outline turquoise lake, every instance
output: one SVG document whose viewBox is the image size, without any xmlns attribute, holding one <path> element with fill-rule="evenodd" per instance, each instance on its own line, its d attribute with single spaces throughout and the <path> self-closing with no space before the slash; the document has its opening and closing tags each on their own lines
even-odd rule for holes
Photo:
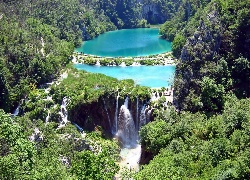
<svg viewBox="0 0 250 180">
<path fill-rule="evenodd" d="M 155 28 L 139 28 L 135 29 L 126 29 L 107 32 L 98 36 L 98 37 L 88 41 L 84 41 L 81 47 L 75 49 L 78 52 L 84 52 L 82 53 L 106 57 L 131 57 L 142 56 L 153 55 L 171 51 L 171 42 L 165 40 L 160 38 L 159 33 L 159 29 Z"/>
<path fill-rule="evenodd" d="M 115 66 L 109 67 L 111 66 L 94 66 L 82 64 L 76 64 L 74 65 L 77 69 L 81 70 L 85 70 L 89 72 L 96 73 L 100 73 L 104 74 L 108 76 L 114 77 L 120 80 L 125 79 L 132 79 L 136 82 L 135 83 L 139 85 L 151 87 L 151 88 L 166 87 L 170 86 L 173 82 L 174 75 L 175 71 L 175 67 L 174 65 L 164 66 L 129 66 L 125 67 Z"/>
</svg>

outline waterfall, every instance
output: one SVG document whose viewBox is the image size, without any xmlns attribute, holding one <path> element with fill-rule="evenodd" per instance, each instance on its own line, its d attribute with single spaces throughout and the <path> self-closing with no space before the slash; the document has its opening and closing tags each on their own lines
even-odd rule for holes
<svg viewBox="0 0 250 180">
<path fill-rule="evenodd" d="M 19 104 L 13 113 L 13 116 L 17 116 L 19 114 L 20 108 L 20 104 Z"/>
<path fill-rule="evenodd" d="M 114 120 L 115 122 L 114 121 L 115 128 L 114 126 L 113 134 L 117 133 L 118 127 L 118 111 L 119 101 L 118 103 L 119 99 L 119 91 L 116 99 L 116 108 Z"/>
<path fill-rule="evenodd" d="M 109 127 L 111 130 L 111 122 L 109 114 L 107 108 L 106 103 L 103 97 L 104 106 L 107 116 L 109 123 Z"/>
<path fill-rule="evenodd" d="M 66 97 L 64 97 L 62 101 L 60 113 L 59 111 L 59 115 L 61 116 L 61 121 L 59 127 L 65 126 L 68 121 L 68 116 L 67 105 L 68 105 L 70 101 L 71 100 Z"/>
<path fill-rule="evenodd" d="M 144 125 L 146 124 L 146 109 L 147 111 L 145 103 L 142 108 L 140 113 L 140 117 L 139 128 Z"/>
<path fill-rule="evenodd" d="M 136 111 L 136 129 L 138 132 L 139 128 L 139 119 L 138 121 L 139 113 L 139 99 L 137 96 L 137 100 Z"/>
<path fill-rule="evenodd" d="M 97 66 L 101 66 L 100 63 L 100 62 L 101 61 L 97 60 L 95 65 Z"/>
<path fill-rule="evenodd" d="M 45 120 L 45 124 L 47 124 L 49 122 L 50 114 L 50 110 L 48 110 L 48 114 Z"/>
<path fill-rule="evenodd" d="M 151 99 L 151 101 L 155 101 L 157 98 L 156 97 L 156 93 L 154 92 L 152 92 Z"/>
<path fill-rule="evenodd" d="M 157 99 L 161 98 L 160 97 L 158 89 L 156 93 L 157 93 Z"/>
<path fill-rule="evenodd" d="M 124 102 L 124 105 L 127 109 L 128 107 L 128 102 L 129 98 L 127 96 Z"/>
<path fill-rule="evenodd" d="M 121 142 L 124 148 L 125 147 L 133 147 L 137 145 L 137 132 L 135 128 L 135 124 L 133 120 L 132 116 L 128 108 L 128 96 L 125 100 L 124 105 L 121 106 L 118 121 L 118 127 L 117 136 L 118 138 Z"/>
<path fill-rule="evenodd" d="M 123 62 L 118 66 L 125 67 L 126 67 L 126 66 L 125 62 Z"/>
</svg>

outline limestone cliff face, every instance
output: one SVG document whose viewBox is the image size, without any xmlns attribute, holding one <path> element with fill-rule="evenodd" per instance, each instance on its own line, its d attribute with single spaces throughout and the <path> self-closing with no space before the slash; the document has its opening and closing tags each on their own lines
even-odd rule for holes
<svg viewBox="0 0 250 180">
<path fill-rule="evenodd" d="M 92 102 L 88 104 L 81 104 L 77 107 L 75 107 L 70 113 L 69 111 L 70 120 L 75 123 L 82 127 L 83 129 L 91 131 L 95 129 L 97 126 L 101 126 L 104 131 L 105 132 L 109 134 L 114 133 L 115 127 L 115 122 L 116 116 L 118 121 L 118 119 L 120 108 L 124 103 L 124 99 L 123 97 L 119 97 L 117 102 L 117 97 L 113 96 L 108 96 L 110 97 L 100 97 L 97 102 Z M 136 99 L 134 100 L 129 100 L 128 103 L 128 108 L 134 121 L 137 130 L 138 130 L 140 115 L 142 108 L 146 101 L 138 100 L 138 103 Z M 153 119 L 152 115 L 151 113 L 148 117 L 148 121 L 152 121 Z M 145 110 L 145 113 L 147 113 L 147 110 Z"/>
<path fill-rule="evenodd" d="M 195 104 L 195 99 L 199 102 L 199 95 L 201 90 L 200 85 L 201 80 L 204 76 L 208 75 L 205 66 L 215 66 L 219 56 L 219 51 L 221 43 L 221 28 L 219 16 L 216 10 L 212 10 L 207 16 L 205 20 L 201 20 L 200 24 L 193 36 L 188 38 L 182 50 L 180 58 L 181 60 L 180 64 L 176 68 L 175 88 L 174 97 L 174 103 L 179 109 L 183 109 L 194 111 L 198 110 L 200 104 Z"/>
<path fill-rule="evenodd" d="M 137 3 L 139 3 L 141 7 L 140 14 L 140 18 L 142 19 L 146 19 L 149 23 L 154 24 L 160 24 L 165 22 L 170 17 L 169 14 L 163 12 L 165 11 L 162 8 L 160 3 L 156 1 L 144 0 L 137 0 Z"/>
<path fill-rule="evenodd" d="M 182 62 L 186 61 L 190 61 L 195 59 L 206 60 L 212 59 L 218 53 L 221 42 L 221 34 L 219 29 L 214 29 L 214 28 L 216 24 L 220 24 L 217 11 L 214 11 L 207 15 L 207 18 L 211 24 L 211 27 L 206 26 L 204 20 L 201 20 L 200 25 L 197 29 L 197 30 L 192 37 L 188 38 L 188 39 L 185 45 L 182 50 L 181 56 L 181 60 Z"/>
</svg>

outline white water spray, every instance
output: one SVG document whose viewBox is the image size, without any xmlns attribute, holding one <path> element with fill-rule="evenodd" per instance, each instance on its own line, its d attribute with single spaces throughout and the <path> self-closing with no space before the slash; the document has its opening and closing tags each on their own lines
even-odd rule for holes
<svg viewBox="0 0 250 180">
<path fill-rule="evenodd" d="M 136 111 L 136 129 L 138 132 L 139 128 L 139 99 L 137 96 L 137 100 Z"/>
<path fill-rule="evenodd" d="M 118 121 L 118 127 L 117 136 L 121 143 L 122 143 L 123 147 L 127 147 L 129 148 L 134 147 L 137 145 L 137 141 L 138 137 L 137 132 L 135 128 L 135 124 L 133 120 L 132 116 L 128 108 L 128 96 L 125 100 L 124 105 L 121 106 Z"/>
<path fill-rule="evenodd" d="M 143 106 L 141 110 L 140 115 L 139 130 L 140 128 L 141 127 L 146 124 L 146 105 L 143 105 Z"/>
<path fill-rule="evenodd" d="M 119 91 L 116 99 L 116 107 L 114 121 L 115 128 L 114 126 L 113 134 L 116 134 L 118 129 L 118 109 L 119 103 L 118 105 L 119 101 Z"/>
<path fill-rule="evenodd" d="M 58 128 L 65 126 L 68 121 L 68 116 L 67 105 L 68 105 L 70 101 L 71 100 L 66 97 L 64 97 L 62 101 L 60 113 L 59 111 L 59 115 L 61 116 L 61 120 L 60 124 Z"/>
</svg>

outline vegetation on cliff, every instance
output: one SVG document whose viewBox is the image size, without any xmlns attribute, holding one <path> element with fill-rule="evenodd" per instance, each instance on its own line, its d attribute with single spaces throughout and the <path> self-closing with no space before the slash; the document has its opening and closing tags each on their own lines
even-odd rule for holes
<svg viewBox="0 0 250 180">
<path fill-rule="evenodd" d="M 52 85 L 49 90 L 39 88 L 56 79 L 69 62 L 75 46 L 79 45 L 82 39 L 92 38 L 106 31 L 122 28 L 145 27 L 147 22 L 158 22 L 157 17 L 169 19 L 161 28 L 162 35 L 173 42 L 173 54 L 181 60 L 176 69 L 174 102 L 179 112 L 154 105 L 155 120 L 141 128 L 140 133 L 142 145 L 145 151 L 152 153 L 154 158 L 137 173 L 128 175 L 136 179 L 250 179 L 250 153 L 249 144 L 250 110 L 249 93 L 250 87 L 249 60 L 250 8 L 247 0 L 234 1 L 230 0 L 202 0 L 162 1 L 158 0 L 146 1 L 137 4 L 133 1 L 108 0 L 100 1 L 85 0 L 35 1 L 0 1 L 0 108 L 5 110 L 0 110 L 0 179 L 112 179 L 119 169 L 115 163 L 118 159 L 119 147 L 117 142 L 110 139 L 108 115 L 114 107 L 119 92 L 120 105 L 129 94 L 131 103 L 138 98 L 140 103 L 150 99 L 150 91 L 145 87 L 135 86 L 133 81 L 129 80 L 120 81 L 103 75 L 77 71 L 67 67 L 68 77 Z M 68 118 L 72 121 L 58 128 L 62 121 L 61 114 L 66 113 L 62 106 L 62 99 L 67 96 L 71 99 L 68 105 Z M 19 116 L 9 115 L 19 103 L 21 104 Z M 92 132 L 81 133 L 82 129 L 77 124 Z M 140 14 L 143 7 L 147 15 Z M 135 109 L 135 102 L 130 105 Z M 160 8 L 157 15 L 155 9 Z"/>
<path fill-rule="evenodd" d="M 181 59 L 176 69 L 175 86 L 175 105 L 181 110 L 188 110 L 193 112 L 202 111 L 210 113 L 218 112 L 222 111 L 226 92 L 234 92 L 240 98 L 245 98 L 250 96 L 250 80 L 249 71 L 250 65 L 249 61 L 250 55 L 249 50 L 250 46 L 249 41 L 250 24 L 249 17 L 250 19 L 249 3 L 246 1 L 235 2 L 231 1 L 217 0 L 209 2 L 203 3 L 199 6 L 193 6 L 195 2 L 190 2 L 186 9 L 180 9 L 179 13 L 183 14 L 186 20 L 183 22 L 178 14 L 171 20 L 166 22 L 161 28 L 161 32 L 167 39 L 173 39 L 173 54 Z M 184 13 L 189 9 L 192 13 L 188 15 Z"/>
</svg>

